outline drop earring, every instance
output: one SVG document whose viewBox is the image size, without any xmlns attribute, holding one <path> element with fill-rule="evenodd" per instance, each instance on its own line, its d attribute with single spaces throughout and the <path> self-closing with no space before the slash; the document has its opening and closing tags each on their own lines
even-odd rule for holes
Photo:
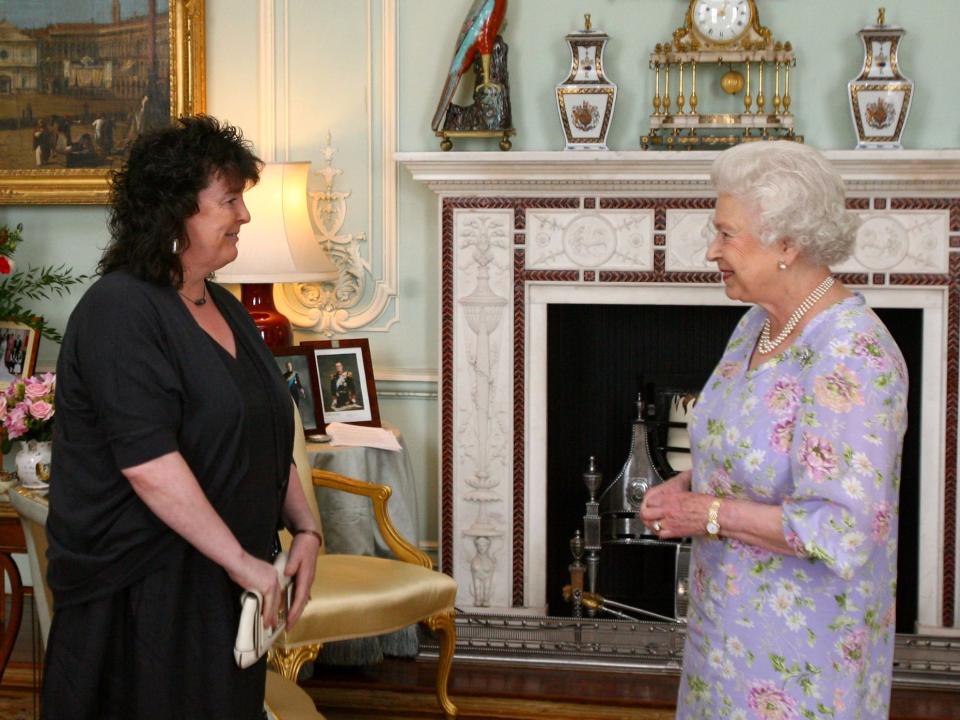
<svg viewBox="0 0 960 720">
<path fill-rule="evenodd" d="M 174 238 L 172 242 L 172 253 L 175 255 L 179 254 L 179 243 L 177 238 Z"/>
<path fill-rule="evenodd" d="M 788 265 L 783 260 L 779 260 L 781 261 L 778 261 L 777 266 L 780 271 L 785 271 L 788 267 Z"/>
</svg>

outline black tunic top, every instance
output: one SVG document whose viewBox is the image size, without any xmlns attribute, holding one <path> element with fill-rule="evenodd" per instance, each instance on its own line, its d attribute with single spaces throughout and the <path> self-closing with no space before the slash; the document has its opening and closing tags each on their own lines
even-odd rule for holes
<svg viewBox="0 0 960 720">
<path fill-rule="evenodd" d="M 50 545 L 48 578 L 55 597 L 55 616 L 48 645 L 43 714 L 49 720 L 61 718 L 258 718 L 262 710 L 264 662 L 241 672 L 233 662 L 232 647 L 238 619 L 240 590 L 219 566 L 205 558 L 152 514 L 120 471 L 176 450 L 183 455 L 211 503 L 247 551 L 266 560 L 270 556 L 291 461 L 293 424 L 288 392 L 278 369 L 241 305 L 225 290 L 210 283 L 206 289 L 234 332 L 238 356 L 234 358 L 201 329 L 172 288 L 160 288 L 115 271 L 91 286 L 70 318 L 58 362 L 57 403 L 48 527 Z"/>
</svg>

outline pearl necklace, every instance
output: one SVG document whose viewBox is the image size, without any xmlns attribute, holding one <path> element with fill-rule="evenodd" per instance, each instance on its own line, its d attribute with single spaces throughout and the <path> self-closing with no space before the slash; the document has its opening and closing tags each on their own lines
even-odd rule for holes
<svg viewBox="0 0 960 720">
<path fill-rule="evenodd" d="M 828 276 L 809 294 L 793 312 L 775 339 L 770 340 L 770 320 L 768 316 L 763 325 L 757 347 L 759 353 L 765 355 L 771 353 L 784 342 L 807 312 L 819 301 L 834 284 L 833 276 Z"/>
</svg>

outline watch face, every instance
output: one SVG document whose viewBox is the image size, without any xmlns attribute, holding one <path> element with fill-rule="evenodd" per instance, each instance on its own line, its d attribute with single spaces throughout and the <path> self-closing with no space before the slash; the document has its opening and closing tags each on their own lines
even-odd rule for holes
<svg viewBox="0 0 960 720">
<path fill-rule="evenodd" d="M 708 522 L 706 526 L 706 529 L 709 535 L 717 535 L 720 529 L 718 524 L 713 522 Z"/>
<path fill-rule="evenodd" d="M 730 42 L 738 38 L 748 29 L 751 19 L 751 8 L 749 0 L 696 0 L 692 14 L 692 22 L 697 31 L 707 39 L 720 43 Z"/>
</svg>

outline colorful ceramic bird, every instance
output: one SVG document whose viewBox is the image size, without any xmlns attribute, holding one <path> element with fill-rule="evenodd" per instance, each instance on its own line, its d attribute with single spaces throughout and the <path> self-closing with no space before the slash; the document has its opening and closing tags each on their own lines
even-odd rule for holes
<svg viewBox="0 0 960 720">
<path fill-rule="evenodd" d="M 438 106 L 432 122 L 433 131 L 438 130 L 461 77 L 471 66 L 477 53 L 481 54 L 483 65 L 483 86 L 490 85 L 489 73 L 491 53 L 506 12 L 507 0 L 474 0 L 467 14 L 457 41 L 453 58 Z"/>
</svg>

